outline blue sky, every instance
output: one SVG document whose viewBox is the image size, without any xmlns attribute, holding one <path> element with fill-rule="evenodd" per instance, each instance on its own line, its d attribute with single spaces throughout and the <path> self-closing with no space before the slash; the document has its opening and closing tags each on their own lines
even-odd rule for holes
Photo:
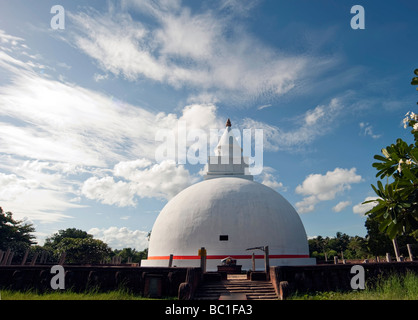
<svg viewBox="0 0 418 320">
<path fill-rule="evenodd" d="M 352 235 L 366 236 L 364 208 L 360 203 L 374 195 L 370 185 L 376 181 L 372 158 L 382 148 L 400 138 L 410 141 L 409 133 L 401 125 L 406 112 L 416 110 L 417 95 L 410 83 L 414 69 L 418 67 L 416 38 L 418 3 L 406 0 L 394 1 L 243 1 L 229 0 L 207 1 L 128 0 L 120 1 L 15 1 L 0 4 L 0 205 L 20 219 L 33 223 L 39 243 L 58 230 L 73 227 L 88 231 L 114 248 L 132 247 L 142 251 L 147 245 L 146 237 L 160 211 L 170 198 L 188 186 L 202 180 L 203 165 L 181 165 L 171 162 L 155 162 L 156 131 L 176 128 L 179 120 L 186 121 L 188 128 L 199 129 L 222 128 L 229 116 L 235 129 L 264 129 L 264 171 L 254 179 L 277 190 L 298 210 L 308 236 L 333 236 L 339 231 Z M 365 29 L 352 30 L 350 9 L 355 5 L 363 5 L 365 12 Z M 57 3 L 64 8 L 65 29 L 51 29 L 51 7 Z"/>
</svg>

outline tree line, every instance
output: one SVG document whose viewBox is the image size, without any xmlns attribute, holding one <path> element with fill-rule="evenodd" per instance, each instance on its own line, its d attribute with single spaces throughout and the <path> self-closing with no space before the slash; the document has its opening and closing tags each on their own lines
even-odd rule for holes
<svg viewBox="0 0 418 320">
<path fill-rule="evenodd" d="M 316 258 L 318 262 L 332 261 L 335 256 L 339 259 L 351 259 L 355 260 L 374 259 L 377 257 L 385 257 L 388 252 L 393 258 L 395 254 L 392 241 L 388 236 L 378 230 L 378 225 L 374 220 L 368 219 L 365 224 L 368 232 L 365 237 L 357 236 L 350 236 L 344 233 L 337 232 L 335 237 L 326 237 L 318 236 L 308 240 L 310 256 Z M 406 244 L 410 244 L 415 255 L 418 256 L 418 244 L 417 239 L 410 235 L 398 236 L 398 245 L 401 255 L 405 257 L 409 255 Z"/>
<path fill-rule="evenodd" d="M 84 264 L 110 263 L 115 256 L 122 264 L 127 262 L 138 263 L 143 259 L 147 258 L 147 249 L 140 251 L 131 248 L 115 249 L 111 249 L 106 243 L 99 239 L 94 239 L 93 235 L 89 234 L 85 231 L 74 228 L 68 228 L 64 230 L 60 230 L 46 239 L 44 245 L 37 245 L 34 234 L 35 230 L 32 224 L 25 223 L 21 220 L 14 220 L 12 212 L 4 212 L 0 206 L 0 250 L 5 251 L 9 249 L 14 253 L 13 257 L 13 261 L 21 261 L 29 248 L 29 256 L 32 257 L 36 254 L 42 254 L 44 258 L 44 263 L 52 263 L 58 261 L 64 252 L 65 254 L 65 263 Z"/>
<path fill-rule="evenodd" d="M 138 263 L 143 259 L 147 258 L 148 249 L 141 251 L 132 248 L 112 249 L 106 243 L 99 239 L 94 239 L 93 235 L 79 229 L 71 228 L 60 230 L 47 238 L 42 246 L 36 244 L 33 225 L 14 219 L 12 212 L 4 212 L 0 206 L 0 250 L 5 251 L 9 249 L 14 252 L 14 261 L 21 261 L 27 249 L 30 249 L 30 256 L 43 253 L 46 257 L 44 262 L 52 263 L 57 261 L 65 251 L 65 263 L 86 264 L 111 263 L 113 257 L 118 257 L 121 263 Z M 388 235 L 379 230 L 379 223 L 370 216 L 366 220 L 365 226 L 368 234 L 364 237 L 356 236 L 350 236 L 344 233 L 337 232 L 335 237 L 326 237 L 318 236 L 308 240 L 310 256 L 317 258 L 318 262 L 329 260 L 333 261 L 334 255 L 341 259 L 360 259 L 373 258 L 377 256 L 385 256 L 388 251 L 393 256 L 393 250 L 392 241 Z M 414 252 L 418 253 L 418 243 L 413 234 L 398 236 L 398 244 L 402 255 L 409 256 L 405 244 L 413 244 Z"/>
</svg>

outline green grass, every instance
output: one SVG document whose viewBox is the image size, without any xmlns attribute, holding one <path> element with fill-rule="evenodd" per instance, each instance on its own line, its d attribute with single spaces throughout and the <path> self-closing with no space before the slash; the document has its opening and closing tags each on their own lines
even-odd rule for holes
<svg viewBox="0 0 418 320">
<path fill-rule="evenodd" d="M 311 294 L 299 294 L 297 293 L 288 299 L 295 300 L 418 300 L 418 275 L 411 272 L 409 272 L 402 276 L 395 274 L 385 277 L 381 277 L 373 287 L 366 282 L 366 289 L 347 292 L 318 292 Z"/>
<path fill-rule="evenodd" d="M 395 274 L 386 277 L 382 277 L 372 286 L 366 282 L 366 289 L 346 292 L 333 292 L 297 293 L 287 299 L 292 300 L 418 300 L 418 275 L 409 271 L 403 277 Z M 134 294 L 123 288 L 108 292 L 100 292 L 94 289 L 85 292 L 79 293 L 68 290 L 62 291 L 58 290 L 41 293 L 32 290 L 22 291 L 0 290 L 1 300 L 154 300 L 156 299 L 147 298 L 140 295 Z M 166 299 L 177 299 L 174 297 L 167 297 Z"/>
<path fill-rule="evenodd" d="M 156 300 L 132 293 L 124 289 L 121 289 L 108 292 L 101 292 L 93 289 L 88 291 L 80 293 L 69 290 L 61 291 L 51 291 L 43 293 L 39 293 L 33 290 L 23 291 L 0 290 L 1 300 Z M 175 298 L 169 297 L 165 299 L 173 299 Z"/>
</svg>

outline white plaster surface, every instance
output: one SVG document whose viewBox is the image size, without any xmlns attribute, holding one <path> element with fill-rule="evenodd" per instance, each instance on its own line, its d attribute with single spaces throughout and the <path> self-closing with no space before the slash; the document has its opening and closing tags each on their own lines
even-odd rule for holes
<svg viewBox="0 0 418 320">
<path fill-rule="evenodd" d="M 198 249 L 205 246 L 208 256 L 218 255 L 222 256 L 249 255 L 253 252 L 257 255 L 262 255 L 263 251 L 257 250 L 246 251 L 247 248 L 268 245 L 270 255 L 309 255 L 308 244 L 305 229 L 298 214 L 288 201 L 277 192 L 272 189 L 257 182 L 239 178 L 226 177 L 206 180 L 191 186 L 181 192 L 168 202 L 159 215 L 152 230 L 149 248 L 149 256 L 197 256 Z M 315 260 L 310 258 L 283 258 L 270 260 L 270 265 L 300 265 L 315 264 Z M 143 260 L 141 266 L 168 266 L 168 260 Z M 182 266 L 199 266 L 199 260 L 174 260 L 173 265 Z M 251 259 L 238 259 L 237 263 L 247 270 L 251 267 Z M 214 270 L 221 260 L 208 260 L 208 270 Z M 257 259 L 257 269 L 265 267 L 262 259 Z M 219 235 L 228 235 L 228 241 L 220 241 Z"/>
</svg>

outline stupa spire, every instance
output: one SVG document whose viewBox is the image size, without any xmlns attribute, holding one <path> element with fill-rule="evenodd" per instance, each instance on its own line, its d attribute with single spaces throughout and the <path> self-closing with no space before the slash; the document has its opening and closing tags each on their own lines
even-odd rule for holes
<svg viewBox="0 0 418 320">
<path fill-rule="evenodd" d="M 253 176 L 248 173 L 248 161 L 244 160 L 242 153 L 242 149 L 240 144 L 234 135 L 231 126 L 231 122 L 228 117 L 224 131 L 214 151 L 215 156 L 209 156 L 208 170 L 206 175 L 204 177 L 205 180 L 215 178 L 230 177 L 245 178 L 243 179 L 253 180 Z"/>
</svg>

